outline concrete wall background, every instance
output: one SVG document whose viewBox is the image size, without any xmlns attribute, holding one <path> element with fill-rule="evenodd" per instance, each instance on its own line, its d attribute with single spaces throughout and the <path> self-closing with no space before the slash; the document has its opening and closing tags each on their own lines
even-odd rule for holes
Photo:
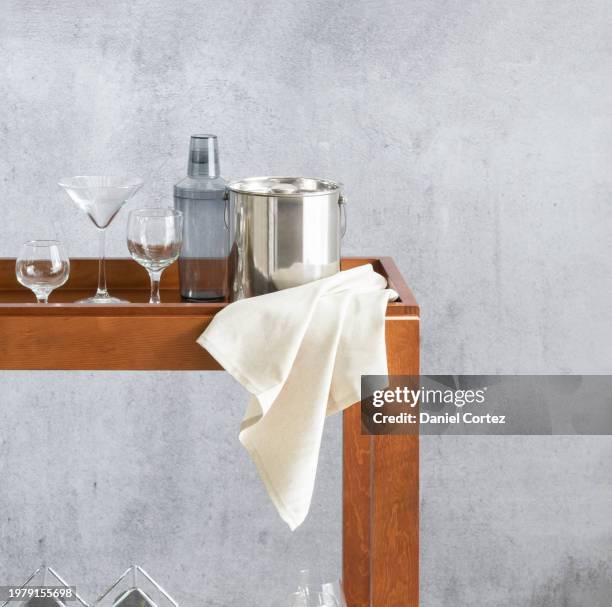
<svg viewBox="0 0 612 607">
<path fill-rule="evenodd" d="M 72 256 L 96 254 L 92 229 L 55 184 L 63 174 L 125 170 L 142 176 L 147 184 L 131 205 L 170 203 L 171 184 L 184 175 L 188 134 L 201 130 L 218 132 L 226 177 L 285 172 L 328 176 L 346 183 L 351 205 L 346 253 L 393 255 L 418 296 L 423 312 L 423 369 L 428 372 L 513 372 L 610 373 L 612 356 L 612 212 L 612 5 L 606 0 L 489 3 L 482 0 L 443 2 L 281 0 L 270 3 L 147 0 L 95 2 L 0 1 L 0 50 L 2 255 L 14 256 L 20 242 L 30 238 L 61 237 Z M 146 567 L 185 604 L 283 604 L 278 598 L 302 564 L 317 563 L 326 571 L 340 570 L 340 420 L 330 422 L 310 521 L 293 538 L 276 516 L 235 436 L 245 398 L 226 375 L 170 374 L 2 373 L 0 417 L 0 571 L 7 582 L 17 582 L 44 557 L 92 597 L 133 559 Z M 612 529 L 610 522 L 612 443 L 608 438 L 426 438 L 422 453 L 422 605 L 607 605 L 610 596 Z M 110 254 L 126 255 L 123 213 L 109 234 Z"/>
</svg>

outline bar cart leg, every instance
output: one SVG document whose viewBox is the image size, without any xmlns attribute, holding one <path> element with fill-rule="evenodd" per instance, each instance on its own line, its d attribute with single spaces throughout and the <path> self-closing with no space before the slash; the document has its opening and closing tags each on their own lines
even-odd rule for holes
<svg viewBox="0 0 612 607">
<path fill-rule="evenodd" d="M 360 407 L 354 406 L 344 412 L 343 519 L 343 577 L 349 607 L 418 607 L 419 598 L 419 436 L 361 436 Z M 403 317 L 396 319 L 388 319 L 386 324 L 389 373 L 397 375 L 415 375 L 419 373 L 419 317 Z"/>
</svg>

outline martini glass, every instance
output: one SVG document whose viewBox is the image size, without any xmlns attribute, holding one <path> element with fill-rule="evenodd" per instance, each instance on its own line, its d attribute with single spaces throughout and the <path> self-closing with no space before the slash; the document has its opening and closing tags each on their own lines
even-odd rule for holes
<svg viewBox="0 0 612 607">
<path fill-rule="evenodd" d="M 25 582 L 19 587 L 14 586 L 4 587 L 5 595 L 9 599 L 4 602 L 0 603 L 0 607 L 68 607 L 73 606 L 75 599 L 83 607 L 90 607 L 76 592 L 76 587 L 68 584 L 53 568 L 43 565 L 33 572 Z M 8 588 L 12 590 L 12 598 Z"/>
<path fill-rule="evenodd" d="M 106 285 L 105 260 L 105 231 L 121 208 L 140 188 L 143 184 L 142 179 L 126 176 L 77 176 L 61 179 L 59 184 L 82 211 L 86 213 L 97 228 L 99 236 L 99 261 L 98 286 L 96 294 L 92 297 L 81 300 L 75 303 L 96 304 L 114 304 L 127 302 L 109 295 Z"/>
<path fill-rule="evenodd" d="M 165 605 L 169 607 L 178 607 L 178 603 L 141 567 L 137 565 L 133 565 L 126 570 L 95 602 L 94 607 L 161 607 Z"/>
</svg>

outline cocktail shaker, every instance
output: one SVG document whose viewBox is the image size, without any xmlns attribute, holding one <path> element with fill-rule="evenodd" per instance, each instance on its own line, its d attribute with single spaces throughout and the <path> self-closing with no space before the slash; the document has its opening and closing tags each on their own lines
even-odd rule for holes
<svg viewBox="0 0 612 607">
<path fill-rule="evenodd" d="M 227 286 L 227 262 L 229 246 L 228 216 L 226 210 L 226 182 L 220 175 L 217 135 L 204 134 L 191 136 L 187 176 L 174 186 L 174 207 L 183 213 L 183 243 L 179 261 L 180 292 L 183 298 L 191 300 L 220 300 L 226 298 Z"/>
</svg>

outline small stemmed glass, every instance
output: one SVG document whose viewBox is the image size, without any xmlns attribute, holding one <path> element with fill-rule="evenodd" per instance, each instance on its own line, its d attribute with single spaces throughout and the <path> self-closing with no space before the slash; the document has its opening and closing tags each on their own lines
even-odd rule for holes
<svg viewBox="0 0 612 607">
<path fill-rule="evenodd" d="M 33 291 L 39 303 L 48 303 L 48 297 L 53 290 L 65 284 L 69 277 L 70 267 L 69 258 L 65 255 L 61 242 L 54 240 L 32 240 L 24 244 L 16 261 L 16 276 L 19 283 Z"/>
<path fill-rule="evenodd" d="M 134 260 L 141 265 L 148 271 L 151 282 L 151 293 L 149 303 L 156 304 L 160 303 L 160 280 L 163 271 L 178 259 L 182 243 L 182 223 L 183 217 L 181 212 L 171 208 L 144 208 L 130 212 L 128 221 L 127 242 L 128 248 Z"/>
</svg>

